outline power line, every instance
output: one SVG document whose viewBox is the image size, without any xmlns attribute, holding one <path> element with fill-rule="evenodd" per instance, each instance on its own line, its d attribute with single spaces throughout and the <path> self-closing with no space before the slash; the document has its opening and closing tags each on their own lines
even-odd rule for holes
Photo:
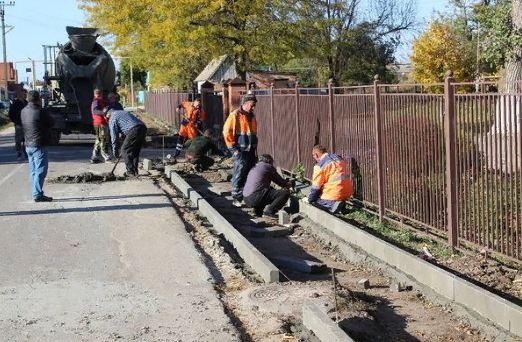
<svg viewBox="0 0 522 342">
<path fill-rule="evenodd" d="M 24 21 L 38 24 L 44 27 L 51 29 L 63 31 L 65 30 L 65 27 L 61 28 L 59 28 L 56 26 L 47 25 L 49 24 L 47 23 L 38 21 L 24 18 L 15 16 L 10 16 L 13 18 Z"/>
<path fill-rule="evenodd" d="M 43 13 L 39 12 L 29 8 L 24 7 L 20 7 L 25 11 L 31 12 L 37 14 L 41 17 L 45 17 L 62 20 L 64 22 L 79 24 L 80 26 L 84 24 L 80 22 L 80 21 L 68 19 L 63 17 L 56 16 Z"/>
</svg>

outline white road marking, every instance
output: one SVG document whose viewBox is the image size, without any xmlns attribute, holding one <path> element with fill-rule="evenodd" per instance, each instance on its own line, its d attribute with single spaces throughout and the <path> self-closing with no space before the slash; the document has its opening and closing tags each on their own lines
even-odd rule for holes
<svg viewBox="0 0 522 342">
<path fill-rule="evenodd" d="M 19 171 L 25 164 L 22 164 L 17 167 L 10 173 L 1 180 L 0 181 L 0 186 L 5 182 L 11 177 Z"/>
</svg>

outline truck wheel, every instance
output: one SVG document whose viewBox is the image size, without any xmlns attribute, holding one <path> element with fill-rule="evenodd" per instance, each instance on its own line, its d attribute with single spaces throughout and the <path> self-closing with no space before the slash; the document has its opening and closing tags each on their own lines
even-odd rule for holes
<svg viewBox="0 0 522 342">
<path fill-rule="evenodd" d="M 52 146 L 56 146 L 58 145 L 61 138 L 61 133 L 62 132 L 53 130 L 50 135 L 50 145 Z"/>
</svg>

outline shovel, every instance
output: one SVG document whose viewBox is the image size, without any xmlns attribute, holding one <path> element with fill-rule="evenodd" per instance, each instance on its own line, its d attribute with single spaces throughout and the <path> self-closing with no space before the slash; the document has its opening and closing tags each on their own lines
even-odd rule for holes
<svg viewBox="0 0 522 342">
<path fill-rule="evenodd" d="M 121 153 L 117 160 L 110 174 L 113 176 L 114 176 L 114 172 L 121 158 Z"/>
</svg>

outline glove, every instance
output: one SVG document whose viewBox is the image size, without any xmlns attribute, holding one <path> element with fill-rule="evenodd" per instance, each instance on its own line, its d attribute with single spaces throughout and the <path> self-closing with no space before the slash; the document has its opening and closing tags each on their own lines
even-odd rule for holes
<svg viewBox="0 0 522 342">
<path fill-rule="evenodd" d="M 302 199 L 303 202 L 308 203 L 309 203 L 308 198 L 306 197 Z"/>
</svg>

